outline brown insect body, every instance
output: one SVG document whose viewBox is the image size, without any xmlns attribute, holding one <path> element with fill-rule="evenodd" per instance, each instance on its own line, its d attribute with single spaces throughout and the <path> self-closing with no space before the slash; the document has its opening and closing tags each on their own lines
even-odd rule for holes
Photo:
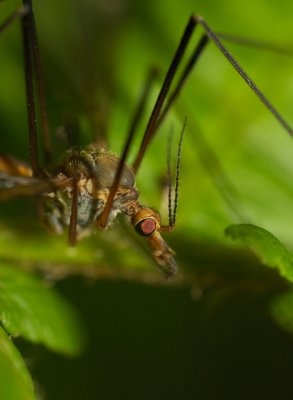
<svg viewBox="0 0 293 400">
<path fill-rule="evenodd" d="M 116 170 L 119 163 L 119 159 L 111 153 L 101 148 L 96 148 L 90 147 L 84 150 L 70 150 L 66 155 L 63 162 L 56 170 L 56 175 L 61 178 L 76 178 L 76 183 L 78 192 L 77 201 L 77 227 L 78 233 L 90 227 L 97 219 L 103 210 L 108 198 L 109 191 L 112 185 Z M 119 212 L 124 212 L 129 215 L 128 209 L 131 201 L 137 199 L 138 194 L 134 186 L 134 176 L 130 168 L 124 166 L 122 178 L 108 220 L 108 226 Z M 73 184 L 65 188 L 48 194 L 55 201 L 54 208 L 58 209 L 60 216 L 58 220 L 61 226 L 69 226 L 72 203 Z"/>
<path fill-rule="evenodd" d="M 77 217 L 76 228 L 77 240 L 89 235 L 96 229 L 103 229 L 99 223 L 99 218 L 105 208 L 120 160 L 116 155 L 102 148 L 91 146 L 83 150 L 72 150 L 68 151 L 62 163 L 56 170 L 53 179 L 62 182 L 72 180 L 76 177 L 77 193 Z M 120 212 L 131 218 L 131 222 L 139 234 L 147 238 L 156 262 L 162 267 L 166 267 L 166 274 L 174 274 L 177 268 L 173 255 L 174 253 L 164 241 L 159 232 L 164 229 L 160 224 L 160 216 L 155 210 L 141 205 L 138 199 L 139 193 L 135 186 L 135 177 L 131 168 L 124 164 L 119 186 L 115 194 L 105 228 L 109 227 Z M 72 209 L 73 193 L 73 184 L 45 193 L 41 196 L 44 212 L 43 219 L 47 226 L 57 234 L 63 233 L 64 229 L 69 227 Z"/>
</svg>

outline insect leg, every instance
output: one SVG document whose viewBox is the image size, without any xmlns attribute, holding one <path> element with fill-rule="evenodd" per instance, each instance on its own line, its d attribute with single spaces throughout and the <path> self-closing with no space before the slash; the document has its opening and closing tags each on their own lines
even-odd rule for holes
<svg viewBox="0 0 293 400">
<path fill-rule="evenodd" d="M 199 58 L 200 57 L 209 41 L 208 37 L 204 34 L 201 38 L 198 44 L 195 48 L 182 73 L 174 89 L 167 100 L 165 107 L 164 107 L 158 120 L 156 128 L 153 133 L 153 136 L 165 118 L 171 107 L 180 94 L 181 90 Z"/>
<path fill-rule="evenodd" d="M 292 136 L 292 129 L 278 112 L 260 91 L 240 65 L 227 50 L 220 41 L 219 38 L 240 44 L 272 51 L 287 55 L 293 55 L 293 47 L 272 45 L 266 42 L 260 41 L 256 41 L 236 36 L 225 34 L 216 34 L 209 29 L 209 31 L 201 37 L 201 39 L 190 58 L 174 90 L 170 95 L 158 121 L 155 133 L 159 126 L 163 121 L 174 102 L 178 97 L 185 82 L 203 51 L 208 43 L 209 39 L 213 41 L 241 76 L 265 105 L 274 116 L 283 126 L 288 133 Z M 204 28 L 206 29 L 207 25 L 205 22 Z M 199 19 L 201 17 L 194 17 Z M 197 21 L 201 24 L 200 20 Z"/>
<path fill-rule="evenodd" d="M 144 111 L 147 100 L 155 78 L 156 78 L 157 72 L 156 70 L 152 69 L 149 74 L 144 87 L 138 106 L 132 119 L 127 137 L 122 154 L 115 176 L 109 195 L 107 201 L 106 205 L 100 217 L 99 216 L 98 224 L 100 228 L 105 228 L 115 195 L 117 191 L 123 170 L 124 165 L 126 161 L 135 132 L 142 115 Z"/>
<path fill-rule="evenodd" d="M 44 159 L 48 162 L 50 151 L 49 129 L 44 90 L 44 85 L 41 70 L 40 57 L 33 12 L 31 0 L 23 0 L 24 7 L 27 11 L 23 16 L 21 21 L 24 53 L 24 68 L 26 92 L 28 120 L 29 142 L 30 156 L 33 173 L 36 176 L 40 175 L 40 169 L 38 157 L 38 144 L 36 122 L 35 97 L 34 92 L 34 84 L 36 84 L 41 116 L 41 120 L 44 142 Z"/>
<path fill-rule="evenodd" d="M 181 39 L 178 47 L 168 70 L 164 81 L 158 96 L 146 128 L 140 147 L 139 151 L 137 155 L 133 164 L 133 169 L 135 173 L 138 171 L 140 165 L 146 150 L 156 130 L 157 126 L 158 119 L 173 80 L 175 74 L 182 59 L 187 46 L 197 23 L 196 18 L 191 17 L 188 22 Z"/>
<path fill-rule="evenodd" d="M 203 27 L 212 42 L 217 46 L 220 51 L 226 58 L 252 90 L 257 96 L 260 100 L 271 113 L 275 118 L 283 127 L 289 135 L 293 136 L 293 130 L 292 128 L 271 103 L 260 90 L 249 76 L 234 58 L 231 54 L 222 43 L 217 35 L 209 26 L 202 17 L 198 16 L 192 17 Z"/>
<path fill-rule="evenodd" d="M 259 89 L 249 76 L 229 52 L 220 40 L 218 35 L 214 32 L 200 16 L 191 16 L 185 32 L 179 45 L 177 52 L 181 49 L 179 59 L 176 59 L 177 53 L 172 62 L 162 87 L 148 124 L 138 153 L 134 162 L 134 171 L 137 172 L 149 143 L 157 131 L 160 125 L 167 114 L 170 108 L 178 96 L 191 71 L 205 48 L 209 40 L 213 42 L 219 49 L 224 56 L 228 59 L 229 63 L 233 66 L 243 79 L 271 113 L 289 134 L 293 137 L 293 130 L 285 120 Z M 181 60 L 184 51 L 189 41 L 197 22 L 202 26 L 206 33 L 202 36 L 200 41 L 187 63 L 175 88 L 169 97 L 165 106 L 162 106 L 167 95 L 174 75 Z M 292 55 L 292 50 L 289 51 Z M 175 68 L 173 65 L 175 61 Z"/>
<path fill-rule="evenodd" d="M 38 150 L 36 121 L 35 102 L 34 90 L 33 77 L 33 68 L 31 50 L 30 30 L 31 28 L 30 19 L 31 9 L 30 13 L 24 16 L 21 21 L 22 29 L 23 44 L 24 54 L 24 66 L 25 82 L 26 92 L 27 106 L 28 120 L 29 140 L 29 144 L 30 156 L 31 164 L 34 176 L 38 176 L 40 172 L 38 156 Z"/>
<path fill-rule="evenodd" d="M 38 40 L 37 36 L 35 20 L 33 11 L 32 0 L 24 0 L 24 4 L 26 4 L 28 8 L 29 6 L 31 11 L 29 16 L 30 22 L 30 35 L 32 56 L 34 65 L 35 78 L 40 112 L 40 120 L 42 129 L 44 150 L 43 149 L 45 162 L 49 162 L 51 157 L 51 152 L 50 133 L 46 101 L 43 76 L 41 62 Z"/>
</svg>

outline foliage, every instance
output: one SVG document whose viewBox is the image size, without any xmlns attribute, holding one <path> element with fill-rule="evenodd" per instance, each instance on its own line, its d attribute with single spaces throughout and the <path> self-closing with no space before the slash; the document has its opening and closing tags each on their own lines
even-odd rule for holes
<svg viewBox="0 0 293 400">
<path fill-rule="evenodd" d="M 1 288 L 0 300 L 1 314 L 1 321 L 3 326 L 8 333 L 14 336 L 20 335 L 34 343 L 41 343 L 53 350 L 69 356 L 73 356 L 79 353 L 82 347 L 82 340 L 80 328 L 80 323 L 69 305 L 51 288 L 46 287 L 42 282 L 14 268 L 11 264 L 8 266 L 4 264 L 0 266 Z"/>
<path fill-rule="evenodd" d="M 238 240 L 246 244 L 254 250 L 264 264 L 270 267 L 275 267 L 279 269 L 280 274 L 291 282 L 293 279 L 293 256 L 279 240 L 269 232 L 262 228 L 253 225 L 245 224 L 240 225 L 235 225 L 229 226 L 226 230 L 226 235 L 235 240 Z"/>
<path fill-rule="evenodd" d="M 10 339 L 2 328 L 0 328 L 0 371 L 2 383 L 0 390 L 1 399 L 17 399 L 30 400 L 35 399 L 33 385 L 33 383 L 25 366 L 23 359 Z"/>
</svg>

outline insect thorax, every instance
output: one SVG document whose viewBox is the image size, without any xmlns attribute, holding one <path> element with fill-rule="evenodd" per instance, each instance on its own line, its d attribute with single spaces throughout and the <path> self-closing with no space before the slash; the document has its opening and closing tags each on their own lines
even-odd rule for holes
<svg viewBox="0 0 293 400">
<path fill-rule="evenodd" d="M 100 148 L 88 148 L 84 150 L 71 150 L 67 152 L 63 161 L 56 171 L 57 176 L 68 178 L 76 179 L 78 192 L 77 199 L 77 232 L 79 236 L 90 232 L 95 225 L 95 222 L 104 209 L 120 160 L 112 153 Z M 46 225 L 56 233 L 62 233 L 64 227 L 69 225 L 72 206 L 73 185 L 59 189 L 44 196 L 44 218 Z M 119 186 L 114 199 L 108 221 L 108 226 L 120 212 L 127 214 L 131 216 L 136 210 L 139 205 L 137 201 L 138 196 L 138 192 L 135 187 L 135 180 L 133 171 L 125 164 Z"/>
</svg>

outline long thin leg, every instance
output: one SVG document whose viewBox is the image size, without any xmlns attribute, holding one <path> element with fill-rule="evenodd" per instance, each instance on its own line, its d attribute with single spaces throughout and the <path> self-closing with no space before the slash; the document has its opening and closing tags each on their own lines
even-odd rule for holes
<svg viewBox="0 0 293 400">
<path fill-rule="evenodd" d="M 156 128 L 157 122 L 162 108 L 165 100 L 167 96 L 172 82 L 175 74 L 182 59 L 187 46 L 189 42 L 197 22 L 193 17 L 191 17 L 186 27 L 180 42 L 170 66 L 167 73 L 163 84 L 150 117 L 146 128 L 140 148 L 137 156 L 133 164 L 133 169 L 136 174 L 141 162 L 150 141 Z"/>
<path fill-rule="evenodd" d="M 273 115 L 279 122 L 287 132 L 289 134 L 293 137 L 293 129 L 286 121 L 269 101 L 252 80 L 248 74 L 244 70 L 221 42 L 216 34 L 209 26 L 202 17 L 198 16 L 194 16 L 194 19 L 204 28 L 210 39 L 218 48 L 222 54 L 226 57 L 229 62 L 253 91 L 265 106 Z"/>
<path fill-rule="evenodd" d="M 171 107 L 180 94 L 181 90 L 199 58 L 208 43 L 208 39 L 207 35 L 202 35 L 200 41 L 196 47 L 194 51 L 186 65 L 173 91 L 168 98 L 165 106 L 162 111 L 160 116 L 157 122 L 156 130 L 153 132 L 153 136 L 165 118 L 169 111 Z"/>
<path fill-rule="evenodd" d="M 158 128 L 167 114 L 171 106 L 178 96 L 192 69 L 202 53 L 209 39 L 216 45 L 221 52 L 228 60 L 252 90 L 288 133 L 293 137 L 293 131 L 289 124 L 286 121 L 258 88 L 249 76 L 223 45 L 217 35 L 200 16 L 192 16 L 189 21 L 187 27 L 191 24 L 194 28 L 197 22 L 202 26 L 206 33 L 201 39 L 195 50 L 189 60 L 176 86 L 163 109 L 162 108 L 163 103 L 168 93 L 171 82 L 169 80 L 169 86 L 165 89 L 165 84 L 167 77 L 174 62 L 174 59 L 165 79 L 162 89 L 159 95 L 145 132 L 139 151 L 134 162 L 134 171 L 137 173 L 146 150 L 151 140 L 157 131 Z M 188 43 L 193 30 L 192 29 L 185 45 L 184 50 Z M 172 79 L 178 66 L 177 64 L 171 78 Z M 183 55 L 183 51 L 178 61 L 178 64 L 180 62 Z M 163 100 L 161 100 L 162 92 L 164 93 Z M 182 43 L 180 42 L 179 49 Z"/>
<path fill-rule="evenodd" d="M 203 135 L 200 133 L 198 125 L 195 130 L 194 128 L 192 138 L 197 142 L 195 147 L 198 152 L 200 160 L 210 175 L 215 185 L 221 194 L 225 202 L 239 221 L 247 220 L 239 210 L 233 199 L 236 195 L 236 191 L 224 171 L 217 157 L 213 152 L 204 139 Z M 186 66 L 181 75 L 174 90 L 170 95 L 158 121 L 156 129 L 158 129 L 173 104 L 178 97 L 185 82 L 206 46 L 208 42 L 208 39 L 207 35 L 203 35 L 186 65 Z M 175 193 L 178 192 L 180 156 L 177 159 L 177 175 Z M 176 224 L 176 211 L 174 205 L 174 210 L 172 218 L 169 217 L 169 226 Z M 178 148 L 178 155 L 180 155 L 181 144 Z M 174 203 L 178 203 L 178 194 L 177 199 Z"/>
<path fill-rule="evenodd" d="M 44 92 L 44 87 L 41 72 L 40 59 L 33 13 L 31 0 L 23 0 L 23 5 L 4 21 L 0 26 L 0 32 L 1 32 L 11 25 L 14 20 L 19 17 L 21 18 L 24 54 L 25 81 L 26 85 L 27 108 L 28 118 L 29 140 L 30 158 L 33 172 L 36 177 L 40 172 L 38 156 L 38 150 L 36 122 L 34 87 L 34 69 L 36 76 L 36 82 L 40 106 L 41 118 L 41 122 L 43 130 L 44 140 L 44 157 L 47 162 L 49 158 L 50 145 L 48 120 Z"/>
<path fill-rule="evenodd" d="M 30 36 L 30 32 L 31 26 L 29 13 L 23 17 L 21 21 L 22 27 L 23 44 L 24 52 L 24 65 L 26 90 L 27 106 L 28 120 L 29 140 L 29 144 L 30 156 L 31 164 L 34 176 L 38 176 L 40 172 L 38 156 L 37 148 L 38 150 L 37 133 L 36 122 L 35 101 L 33 79 L 33 68 L 31 52 Z"/>
<path fill-rule="evenodd" d="M 39 104 L 40 116 L 41 125 L 42 129 L 44 151 L 44 161 L 49 163 L 51 156 L 51 151 L 50 134 L 46 101 L 43 75 L 42 71 L 40 55 L 35 22 L 32 3 L 32 0 L 23 0 L 24 6 L 30 9 L 30 12 L 28 16 L 29 24 L 29 38 L 31 45 L 31 51 L 34 67 L 35 80 L 37 91 Z"/>
<path fill-rule="evenodd" d="M 146 102 L 149 96 L 150 90 L 152 87 L 153 82 L 157 74 L 157 70 L 151 70 L 147 79 L 139 102 L 132 121 L 130 127 L 126 142 L 125 143 L 122 155 L 120 161 L 107 201 L 107 203 L 99 219 L 98 223 L 100 228 L 105 228 L 115 195 L 117 191 L 123 170 L 130 148 L 136 129 L 145 109 Z"/>
</svg>

